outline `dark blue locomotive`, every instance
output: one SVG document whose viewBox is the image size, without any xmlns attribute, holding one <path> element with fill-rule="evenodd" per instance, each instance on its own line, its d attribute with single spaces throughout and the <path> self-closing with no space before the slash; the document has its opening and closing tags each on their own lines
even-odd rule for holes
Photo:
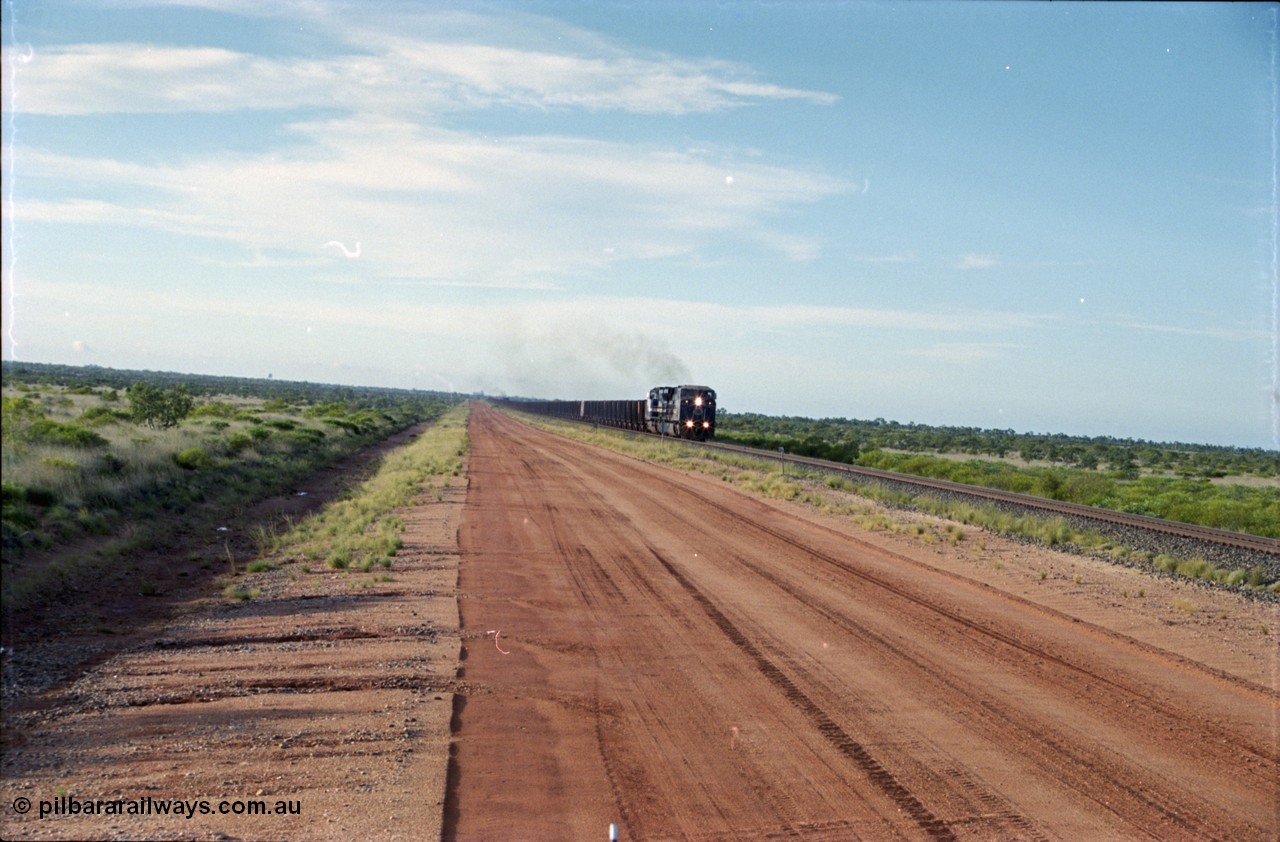
<svg viewBox="0 0 1280 842">
<path fill-rule="evenodd" d="M 524 401 L 502 400 L 496 402 L 518 410 L 669 436 L 703 441 L 714 437 L 715 428 L 716 392 L 708 387 L 695 385 L 654 386 L 646 400 L 564 401 Z"/>
<path fill-rule="evenodd" d="M 714 436 L 716 395 L 713 389 L 703 386 L 681 385 L 672 387 L 656 387 L 650 390 L 646 406 L 646 424 L 649 431 L 659 434 L 701 440 L 710 438 Z"/>
</svg>

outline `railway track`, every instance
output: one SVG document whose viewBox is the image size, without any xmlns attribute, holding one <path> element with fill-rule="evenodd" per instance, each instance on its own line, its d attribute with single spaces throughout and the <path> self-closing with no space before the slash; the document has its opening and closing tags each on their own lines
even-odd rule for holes
<svg viewBox="0 0 1280 842">
<path fill-rule="evenodd" d="M 698 442 L 659 436 L 648 432 L 629 430 L 634 435 L 681 442 L 691 447 L 699 447 L 754 457 L 852 478 L 856 480 L 895 484 L 953 496 L 965 496 L 981 501 L 1155 534 L 1172 538 L 1261 555 L 1271 562 L 1268 566 L 1280 568 L 1280 540 L 1220 529 L 1021 494 L 983 487 L 852 465 L 809 457 L 716 442 Z M 578 422 L 600 427 L 590 422 Z"/>
<path fill-rule="evenodd" d="M 701 446 L 762 458 L 867 480 L 898 483 L 950 494 L 961 494 L 992 502 L 1013 505 L 1060 515 L 1150 531 L 1186 539 L 1206 542 L 1280 557 L 1280 540 L 1192 524 L 1021 494 L 983 487 L 840 463 L 797 455 L 777 453 L 736 445 L 708 442 Z"/>
</svg>

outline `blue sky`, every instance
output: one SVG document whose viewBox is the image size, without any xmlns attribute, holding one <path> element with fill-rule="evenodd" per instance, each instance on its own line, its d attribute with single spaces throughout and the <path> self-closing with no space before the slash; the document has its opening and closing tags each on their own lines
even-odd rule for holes
<svg viewBox="0 0 1280 842">
<path fill-rule="evenodd" d="M 637 397 L 659 382 L 709 383 L 730 411 L 866 418 L 1280 448 L 1276 304 L 1277 6 L 1268 4 L 840 2 L 667 2 L 354 3 L 319 0 L 6 0 L 4 7 L 4 358 L 9 359 L 561 398 Z"/>
</svg>

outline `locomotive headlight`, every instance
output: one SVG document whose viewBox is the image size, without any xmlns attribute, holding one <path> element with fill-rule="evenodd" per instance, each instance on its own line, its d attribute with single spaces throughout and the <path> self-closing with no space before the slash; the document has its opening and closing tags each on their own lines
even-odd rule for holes
<svg viewBox="0 0 1280 842">
<path fill-rule="evenodd" d="M 703 397 L 699 395 L 695 397 L 694 401 L 694 405 L 698 407 L 703 406 Z"/>
<path fill-rule="evenodd" d="M 685 421 L 685 426 L 688 428 L 693 428 L 694 424 L 694 421 L 690 419 Z"/>
<path fill-rule="evenodd" d="M 708 429 L 710 426 L 710 422 L 708 421 L 703 421 L 702 426 L 704 429 Z"/>
</svg>

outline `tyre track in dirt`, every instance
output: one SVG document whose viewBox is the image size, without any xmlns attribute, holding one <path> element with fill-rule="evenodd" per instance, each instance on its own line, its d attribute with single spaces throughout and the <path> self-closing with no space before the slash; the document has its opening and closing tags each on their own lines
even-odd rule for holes
<svg viewBox="0 0 1280 842">
<path fill-rule="evenodd" d="M 539 433 L 490 411 L 477 410 L 473 423 L 472 493 L 463 522 L 460 612 L 469 637 L 466 682 L 484 690 L 467 699 L 459 714 L 445 838 L 599 838 L 610 821 L 621 825 L 625 838 L 1168 838 L 1269 838 L 1274 835 L 1275 692 L 998 591 L 928 573 L 926 564 L 809 523 L 723 485 Z M 505 656 L 478 635 L 500 626 Z M 527 763 L 528 775 L 507 774 Z"/>
<path fill-rule="evenodd" d="M 1075 688 L 1099 689 L 1111 697 L 1100 703 L 1115 710 L 1124 709 L 1129 719 L 1136 720 L 1141 712 L 1148 731 L 1158 722 L 1175 723 L 1166 727 L 1180 730 L 1163 737 L 1165 751 L 1175 751 L 1188 736 L 1212 738 L 1206 742 L 1219 765 L 1228 766 L 1242 755 L 1249 756 L 1257 765 L 1237 773 L 1256 777 L 1260 787 L 1280 774 L 1275 746 L 1250 742 L 1241 735 L 1210 720 L 1196 720 L 1192 734 L 1178 725 L 1187 715 L 1173 705 L 1150 697 L 1151 687 L 1123 681 L 1040 648 L 1026 644 L 958 614 L 928 604 L 910 594 L 889 587 L 897 595 L 938 612 L 944 618 L 961 626 L 959 633 L 948 629 L 993 659 L 1006 660 L 1021 653 L 1046 668 L 1042 678 L 1066 689 L 1064 694 L 1077 699 L 1081 694 Z M 1020 728 L 1028 739 L 1046 740 L 1041 723 L 1005 712 L 978 686 L 969 686 L 948 678 L 942 664 L 934 663 L 896 644 L 864 625 L 859 625 L 810 603 L 813 608 L 860 637 L 874 641 L 877 648 L 902 663 L 912 663 L 950 691 L 963 694 L 973 710 L 986 710 L 999 718 L 1005 728 Z M 1208 832 L 1199 817 L 1203 812 L 1215 810 L 1211 805 L 1161 804 L 1142 791 L 1123 786 L 1123 778 L 1109 783 L 1121 789 L 1123 795 L 1148 805 L 1191 832 Z M 1104 809 L 1112 810 L 1112 799 L 1104 799 L 1090 792 L 1096 772 L 1085 757 L 1065 742 L 1052 747 L 1070 763 L 1078 767 L 1088 784 L 1078 788 L 1082 796 L 1097 800 Z M 790 591 L 777 577 L 743 559 L 738 560 L 762 577 Z M 845 571 L 849 567 L 832 558 L 823 559 Z M 1266 702 L 1274 702 L 1277 694 L 1260 691 Z M 1249 691 L 1258 689 L 1244 682 L 1238 689 Z M 1002 646 L 1014 650 L 1011 654 L 999 651 Z M 792 591 L 799 599 L 805 595 Z"/>
<path fill-rule="evenodd" d="M 872 782 L 904 811 L 933 839 L 954 840 L 954 834 L 862 746 L 855 740 L 748 639 L 715 605 L 702 591 L 682 574 L 670 561 L 655 550 L 653 555 L 734 644 L 755 663 L 760 672 L 786 696 L 838 750 L 847 756 L 870 778 Z"/>
<path fill-rule="evenodd" d="M 836 748 L 853 762 L 881 792 L 887 796 L 932 839 L 955 839 L 951 830 L 890 772 L 788 676 L 797 674 L 808 686 L 815 686 L 817 677 L 806 671 L 780 647 L 770 658 L 755 646 L 744 632 L 717 608 L 714 602 L 679 570 L 675 564 L 646 542 L 651 554 L 685 590 L 722 631 L 819 731 Z M 1043 838 L 1027 818 L 1016 813 L 1008 803 L 971 776 L 953 768 L 948 774 L 970 797 L 983 806 L 979 818 L 968 821 L 971 825 L 980 824 L 985 835 L 1030 839 Z M 885 652 L 904 662 L 925 668 L 919 661 L 910 661 L 909 656 L 885 639 L 815 606 L 811 598 L 788 586 L 764 567 L 735 556 L 734 562 L 812 608 L 840 627 L 858 634 L 861 639 L 872 639 Z M 758 529 L 776 538 L 781 535 L 755 522 L 740 523 L 738 519 L 726 516 L 729 526 L 748 533 Z M 683 516 L 683 508 L 664 498 L 656 503 L 677 523 Z M 687 500 L 689 492 L 683 489 L 664 488 L 662 496 Z M 570 458 L 581 470 L 590 468 L 589 457 L 580 462 L 576 455 Z M 812 555 L 812 551 L 795 541 L 786 542 Z M 754 632 L 768 645 L 772 643 L 761 629 Z M 917 754 L 926 743 L 916 740 L 912 747 Z M 893 589 L 884 583 L 865 577 L 875 584 Z"/>
<path fill-rule="evenodd" d="M 864 581 L 956 625 L 932 633 L 962 637 L 989 658 L 1009 662 L 1011 649 L 1015 659 L 1037 664 L 1045 674 L 1040 679 L 1068 696 L 1080 696 L 1074 687 L 1100 688 L 1112 695 L 1106 700 L 1091 699 L 1091 704 L 1122 712 L 1142 730 L 1156 733 L 1166 753 L 1177 752 L 1188 738 L 1202 739 L 1221 768 L 1230 768 L 1241 752 L 1253 757 L 1255 765 L 1235 772 L 1251 778 L 1260 792 L 1278 775 L 1276 745 L 1257 744 L 1211 721 L 1197 721 L 1190 730 L 1183 722 L 1187 713 L 1151 697 L 1151 685 L 1120 680 L 1090 666 L 1087 660 L 1065 658 L 943 606 L 895 583 L 872 575 L 757 520 L 743 520 L 718 510 L 727 527 L 757 535 L 762 550 L 769 539 L 777 540 L 824 563 L 842 574 Z M 964 708 L 985 713 L 970 726 L 999 721 L 999 732 L 990 734 L 991 739 L 1007 738 L 1011 730 L 1020 731 L 1025 745 L 1039 747 L 1038 762 L 1043 768 L 1058 768 L 1065 784 L 1075 787 L 1080 796 L 1122 819 L 1125 802 L 1161 818 L 1175 831 L 1204 838 L 1213 836 L 1214 823 L 1203 818 L 1212 814 L 1228 826 L 1232 820 L 1225 810 L 1191 792 L 1170 800 L 1126 783 L 1134 774 L 1119 760 L 1111 774 L 1100 774 L 1099 758 L 1108 754 L 1105 744 L 1096 741 L 1091 755 L 1072 749 L 1072 743 L 1091 740 L 1078 733 L 1074 739 L 1054 739 L 1047 734 L 1043 723 L 1001 703 L 977 685 L 949 677 L 945 664 L 931 660 L 846 617 L 821 592 L 797 590 L 767 568 L 742 556 L 731 561 L 780 589 L 888 656 L 884 670 L 908 665 L 932 685 L 968 700 Z M 848 735 L 834 729 L 825 713 L 795 689 L 794 683 L 769 662 L 693 583 L 654 549 L 655 557 L 684 585 L 746 653 L 835 740 L 849 740 Z M 937 829 L 935 818 L 897 790 L 898 784 L 860 750 L 859 763 L 876 769 L 876 779 L 927 829 Z M 667 487 L 655 503 L 675 522 L 696 502 L 696 495 L 685 488 Z M 996 795 L 977 786 L 973 780 L 953 770 L 951 774 L 984 803 L 1005 803 Z M 1028 833 L 1032 824 L 1005 807 L 999 811 L 1009 832 Z M 1274 704 L 1278 694 L 1245 682 L 1236 682 L 1235 690 Z M 1090 631 L 1112 639 L 1116 647 L 1131 646 L 1133 641 L 1096 628 Z M 801 674 L 801 667 L 784 656 L 778 663 L 790 664 L 792 674 Z M 583 456 L 576 467 L 590 468 L 589 457 Z M 1208 669 L 1204 674 L 1218 680 L 1222 673 Z M 1144 826 L 1132 828 L 1135 835 L 1148 833 Z M 1139 646 L 1141 653 L 1151 655 L 1152 647 Z M 1133 707 L 1146 715 L 1138 723 Z M 1163 727 L 1176 728 L 1171 734 L 1160 734 Z"/>
<path fill-rule="evenodd" d="M 810 759 L 821 735 L 806 733 L 802 715 L 780 711 L 787 726 L 769 744 L 784 747 L 774 752 L 734 752 L 731 720 L 742 723 L 739 750 L 752 742 L 751 711 L 779 707 L 777 692 L 734 652 L 701 645 L 719 632 L 674 581 L 660 573 L 630 523 L 592 496 L 571 495 L 591 525 L 586 531 L 560 522 L 573 506 L 554 488 L 565 473 L 539 464 L 532 472 L 550 494 L 519 487 L 500 505 L 490 505 L 485 486 L 506 477 L 506 467 L 490 473 L 487 465 L 508 462 L 479 430 L 474 430 L 470 514 L 483 509 L 483 519 L 463 516 L 460 607 L 464 628 L 482 632 L 501 625 L 504 644 L 516 652 L 508 659 L 489 644 L 469 646 L 464 663 L 467 682 L 484 686 L 486 693 L 468 698 L 461 715 L 454 774 L 458 815 L 446 823 L 445 838 L 600 838 L 609 822 L 620 824 L 628 838 L 760 838 L 774 832 L 801 834 L 814 825 L 795 807 L 808 778 L 821 778 L 807 802 L 820 802 L 829 835 L 808 838 L 849 838 L 847 830 L 861 821 L 862 835 L 894 838 L 897 808 L 889 802 L 852 809 L 856 822 L 843 816 L 863 798 L 846 790 L 836 753 L 827 746 L 813 773 L 800 768 L 786 788 L 773 781 L 778 756 Z M 577 720 L 560 716 L 575 706 L 593 711 L 588 735 Z M 723 686 L 738 687 L 740 704 L 725 706 L 720 696 Z M 503 561 L 539 565 L 546 582 Z M 515 786 L 525 788 L 517 807 L 508 807 Z M 481 575 L 479 557 L 488 557 L 495 569 Z M 578 751 L 538 751 L 538 746 L 567 746 Z M 528 736 L 535 726 L 546 729 L 542 736 Z M 609 575 L 588 572 L 608 565 Z M 524 768 L 518 776 L 502 770 Z M 572 803 L 561 793 L 573 789 Z M 564 810 L 544 821 L 544 813 Z"/>
<path fill-rule="evenodd" d="M 957 625 L 958 629 L 947 628 L 943 633 L 962 636 L 972 645 L 980 647 L 991 657 L 1005 660 L 1022 655 L 1051 669 L 1050 681 L 1056 686 L 1097 685 L 1113 694 L 1112 707 L 1144 707 L 1149 715 L 1175 723 L 1183 714 L 1174 704 L 1151 697 L 1151 684 L 1123 680 L 1092 666 L 1090 661 L 1080 657 L 1068 658 L 1027 642 L 937 602 L 920 596 L 910 588 L 876 577 L 758 521 L 741 522 L 731 518 L 732 526 L 748 532 L 758 532 L 761 543 L 773 538 L 809 555 L 845 575 L 862 580 Z M 906 662 L 914 661 L 923 669 L 940 674 L 938 666 L 924 663 L 864 625 L 856 625 L 839 613 L 821 593 L 797 589 L 764 566 L 743 557 L 734 557 L 731 563 L 747 569 L 857 635 L 876 640 L 877 648 L 893 653 L 895 659 Z M 1233 692 L 1257 698 L 1265 704 L 1280 701 L 1280 693 L 1179 658 L 1128 638 L 1093 626 L 1089 633 L 1111 641 L 1117 648 L 1132 647 L 1144 655 L 1173 660 L 1180 666 L 1214 680 L 1225 680 Z M 1269 775 L 1280 766 L 1280 746 L 1243 739 L 1239 734 L 1210 720 L 1197 722 L 1197 727 L 1212 737 L 1212 745 L 1221 747 L 1217 754 L 1225 761 L 1242 753 L 1253 757 Z M 663 505 L 673 519 L 679 517 L 680 505 Z M 671 497 L 688 498 L 688 490 L 670 489 Z M 1050 617 L 1079 626 L 1079 620 L 1066 619 L 1049 610 Z M 905 564 L 915 564 L 904 556 L 892 557 Z M 1006 646 L 1012 653 L 999 651 Z"/>
</svg>

